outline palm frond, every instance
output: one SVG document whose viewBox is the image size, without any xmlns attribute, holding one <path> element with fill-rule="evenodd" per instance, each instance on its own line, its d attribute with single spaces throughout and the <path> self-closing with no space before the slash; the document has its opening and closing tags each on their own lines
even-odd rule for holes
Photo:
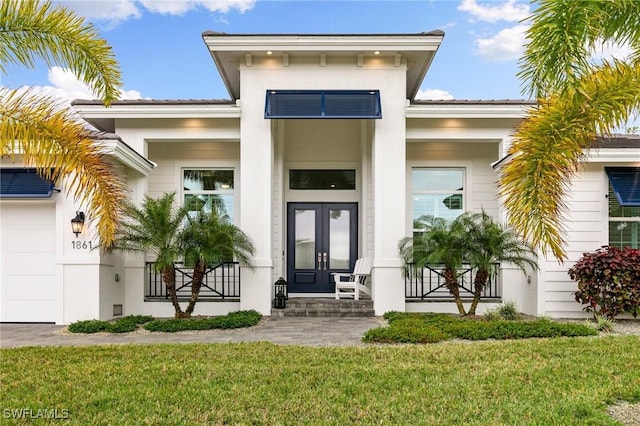
<svg viewBox="0 0 640 426">
<path fill-rule="evenodd" d="M 100 37 L 95 28 L 71 10 L 59 5 L 53 6 L 50 1 L 28 0 L 3 0 L 0 4 L 0 72 L 6 72 L 6 64 L 12 63 L 34 68 L 37 59 L 44 60 L 49 66 L 58 65 L 71 69 L 77 77 L 90 86 L 107 105 L 119 97 L 118 87 L 121 86 L 121 74 L 112 49 L 106 41 Z"/>
<path fill-rule="evenodd" d="M 599 47 L 605 42 L 630 46 L 635 52 L 634 56 L 637 61 L 640 50 L 640 3 L 636 0 L 581 1 L 569 0 L 541 0 L 527 21 L 532 23 L 527 32 L 528 43 L 521 59 L 519 76 L 525 85 L 524 92 L 537 98 L 546 97 L 553 93 L 563 94 L 565 90 L 576 90 L 580 85 L 580 80 L 592 72 L 595 66 L 590 60 L 594 48 Z"/>
<path fill-rule="evenodd" d="M 26 165 L 34 165 L 41 176 L 54 181 L 64 178 L 66 183 L 65 188 L 76 200 L 88 206 L 88 216 L 96 221 L 102 247 L 108 249 L 113 243 L 118 223 L 126 197 L 126 184 L 116 173 L 116 166 L 109 163 L 92 137 L 92 133 L 85 127 L 64 107 L 57 100 L 29 91 L 19 92 L 14 90 L 0 89 L 0 140 L 2 144 L 2 155 L 15 160 L 18 154 Z"/>
<path fill-rule="evenodd" d="M 509 153 L 513 155 L 512 160 L 502 167 L 499 186 L 511 225 L 529 240 L 534 247 L 551 252 L 560 261 L 567 259 L 564 249 L 566 232 L 563 225 L 567 208 L 564 198 L 568 191 L 571 180 L 579 169 L 580 164 L 598 134 L 609 134 L 613 128 L 626 121 L 640 106 L 640 62 L 632 64 L 615 61 L 603 65 L 580 79 L 576 88 L 567 90 L 544 101 L 534 109 L 516 131 Z"/>
<path fill-rule="evenodd" d="M 255 250 L 254 246 L 251 240 L 242 230 L 231 223 L 223 216 L 215 211 L 209 213 L 202 211 L 198 212 L 195 217 L 189 217 L 189 223 L 182 232 L 180 237 L 182 248 L 185 254 L 185 261 L 189 264 L 200 262 L 208 265 L 234 259 L 250 269 L 254 268 L 252 260 Z"/>
</svg>

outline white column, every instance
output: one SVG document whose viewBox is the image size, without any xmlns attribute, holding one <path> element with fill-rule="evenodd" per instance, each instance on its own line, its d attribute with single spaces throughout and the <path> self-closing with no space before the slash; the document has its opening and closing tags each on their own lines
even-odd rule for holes
<svg viewBox="0 0 640 426">
<path fill-rule="evenodd" d="M 264 315 L 271 315 L 272 261 L 272 190 L 273 168 L 273 145 L 271 127 L 271 121 L 264 118 L 264 106 L 263 102 L 264 90 L 257 89 L 244 91 L 242 97 L 251 101 L 241 103 L 242 112 L 241 121 L 240 164 L 240 227 L 252 240 L 256 249 L 254 259 L 255 270 L 242 269 L 240 310 L 254 309 Z"/>
<path fill-rule="evenodd" d="M 375 315 L 381 315 L 390 310 L 405 311 L 405 296 L 402 264 L 398 252 L 398 243 L 405 235 L 405 227 L 406 201 L 405 197 L 406 177 L 406 133 L 404 109 L 404 87 L 400 87 L 401 93 L 381 92 L 383 119 L 376 120 L 373 138 L 373 174 L 374 196 L 374 250 L 373 293 Z"/>
</svg>

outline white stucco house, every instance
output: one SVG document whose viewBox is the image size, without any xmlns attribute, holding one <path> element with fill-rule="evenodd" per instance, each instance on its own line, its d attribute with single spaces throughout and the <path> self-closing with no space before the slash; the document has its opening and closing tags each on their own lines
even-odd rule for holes
<svg viewBox="0 0 640 426">
<path fill-rule="evenodd" d="M 96 141 L 120 165 L 134 202 L 175 190 L 179 203 L 222 201 L 230 218 L 252 238 L 256 247 L 254 272 L 231 264 L 215 268 L 194 314 L 223 314 L 243 308 L 271 315 L 274 283 L 282 275 L 289 283 L 289 297 L 334 297 L 331 272 L 351 270 L 357 258 L 372 257 L 371 296 L 376 315 L 389 311 L 456 311 L 438 287 L 437 275 L 427 273 L 421 279 L 405 276 L 397 248 L 400 238 L 411 235 L 414 219 L 427 213 L 452 219 L 464 211 L 485 211 L 499 219 L 505 218 L 498 196 L 496 167 L 505 156 L 513 130 L 533 103 L 519 100 L 468 100 L 430 101 L 414 99 L 445 34 L 441 30 L 417 34 L 313 35 L 283 35 L 203 33 L 204 43 L 229 92 L 230 100 L 152 100 L 120 101 L 107 108 L 96 101 L 77 100 L 72 105 L 84 119 L 103 133 Z M 76 237 L 69 223 L 83 207 L 59 191 L 65 182 L 41 182 L 29 169 L 2 158 L 0 230 L 0 322 L 49 322 L 64 324 L 83 319 L 110 319 L 117 315 L 146 314 L 171 317 L 173 310 L 145 256 L 119 253 L 101 255 L 90 216 Z M 640 138 L 628 136 L 617 138 L 592 151 L 574 183 L 568 201 L 571 213 L 567 223 L 569 261 L 562 266 L 552 257 L 539 256 L 540 269 L 526 274 L 502 264 L 479 311 L 501 300 L 513 300 L 524 313 L 558 317 L 585 316 L 572 294 L 576 287 L 566 270 L 584 253 L 608 244 L 638 247 L 640 236 Z"/>
</svg>

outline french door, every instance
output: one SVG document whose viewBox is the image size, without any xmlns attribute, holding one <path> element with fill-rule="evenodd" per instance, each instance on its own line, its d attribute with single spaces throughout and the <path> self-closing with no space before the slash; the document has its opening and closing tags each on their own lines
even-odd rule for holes
<svg viewBox="0 0 640 426">
<path fill-rule="evenodd" d="M 290 293 L 331 293 L 335 291 L 335 284 L 330 274 L 337 272 L 351 272 L 356 260 L 358 250 L 357 222 L 358 224 L 357 203 L 288 203 L 287 212 L 287 276 Z"/>
</svg>

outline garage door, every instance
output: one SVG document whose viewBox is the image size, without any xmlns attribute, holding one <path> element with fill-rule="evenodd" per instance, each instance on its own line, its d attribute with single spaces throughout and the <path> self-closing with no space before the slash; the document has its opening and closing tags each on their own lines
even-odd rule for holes
<svg viewBox="0 0 640 426">
<path fill-rule="evenodd" d="M 0 309 L 0 321 L 5 322 L 55 322 L 57 318 L 58 294 L 56 279 L 55 233 L 55 204 L 47 202 L 15 202 L 1 202 L 0 207 L 0 230 L 2 261 L 0 289 L 1 304 Z"/>
</svg>

